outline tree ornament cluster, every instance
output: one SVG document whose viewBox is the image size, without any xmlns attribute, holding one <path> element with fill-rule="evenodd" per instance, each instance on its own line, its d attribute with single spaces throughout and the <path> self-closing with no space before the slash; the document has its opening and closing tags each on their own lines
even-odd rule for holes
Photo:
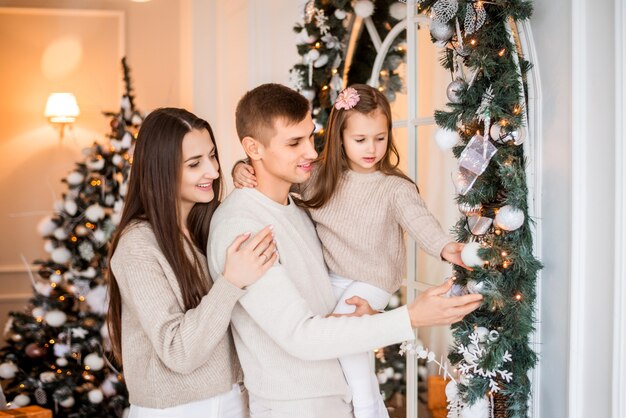
<svg viewBox="0 0 626 418">
<path fill-rule="evenodd" d="M 135 108 L 128 66 L 123 58 L 122 63 L 125 87 L 118 112 L 105 112 L 110 120 L 110 130 L 104 143 L 95 143 L 83 151 L 83 159 L 63 180 L 68 187 L 54 207 L 54 214 L 39 221 L 37 230 L 44 240 L 44 247 L 49 259 L 34 261 L 39 268 L 31 277 L 34 294 L 23 312 L 11 312 L 4 336 L 8 344 L 0 350 L 0 376 L 3 380 L 3 388 L 11 407 L 16 407 L 37 404 L 53 410 L 56 417 L 121 417 L 128 413 L 128 397 L 122 375 L 106 359 L 106 353 L 110 346 L 104 318 L 107 308 L 105 274 L 107 266 L 108 240 L 119 222 L 126 191 L 126 183 L 132 159 L 132 148 L 143 117 Z"/>
</svg>

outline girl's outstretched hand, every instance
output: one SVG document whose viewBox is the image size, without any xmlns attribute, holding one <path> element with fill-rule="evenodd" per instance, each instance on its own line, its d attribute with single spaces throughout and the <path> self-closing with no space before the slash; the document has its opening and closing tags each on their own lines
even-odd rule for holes
<svg viewBox="0 0 626 418">
<path fill-rule="evenodd" d="M 274 240 L 271 226 L 267 226 L 258 232 L 253 238 L 249 239 L 251 233 L 239 235 L 228 248 L 225 263 L 223 276 L 231 283 L 239 288 L 243 288 L 252 284 L 258 280 L 274 263 L 278 257 L 278 253 L 276 249 L 276 244 Z M 242 245 L 249 240 L 249 243 L 244 246 Z"/>
<path fill-rule="evenodd" d="M 443 249 L 441 253 L 441 258 L 451 263 L 455 264 L 468 270 L 472 270 L 471 268 L 464 264 L 461 257 L 461 253 L 465 245 L 466 244 L 455 242 L 449 242 Z"/>
<path fill-rule="evenodd" d="M 419 294 L 415 301 L 408 306 L 409 316 L 413 327 L 444 325 L 448 325 L 462 320 L 464 316 L 475 310 L 481 305 L 483 297 L 479 294 L 472 294 L 455 297 L 446 297 L 447 293 L 452 287 L 453 281 L 449 278 L 444 284 L 431 288 Z"/>
<path fill-rule="evenodd" d="M 254 168 L 250 165 L 242 161 L 238 161 L 233 169 L 232 175 L 235 188 L 242 188 L 246 187 L 253 188 L 257 186 Z"/>
</svg>

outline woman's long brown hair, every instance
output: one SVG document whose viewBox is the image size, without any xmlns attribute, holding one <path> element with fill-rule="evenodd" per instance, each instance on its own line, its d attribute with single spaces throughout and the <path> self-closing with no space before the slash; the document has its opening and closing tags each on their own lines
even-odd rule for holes
<svg viewBox="0 0 626 418">
<path fill-rule="evenodd" d="M 213 181 L 214 199 L 208 203 L 196 203 L 189 213 L 186 224 L 192 243 L 184 234 L 179 215 L 180 192 L 179 188 L 182 164 L 182 144 L 184 136 L 193 130 L 207 130 L 215 146 L 214 136 L 209 123 L 183 109 L 171 108 L 161 108 L 150 113 L 142 124 L 136 141 L 131 172 L 128 183 L 128 190 L 121 218 L 109 250 L 108 273 L 107 277 L 110 300 L 107 317 L 107 324 L 111 340 L 114 358 L 121 366 L 122 301 L 120 291 L 110 265 L 111 257 L 116 250 L 121 237 L 130 225 L 137 221 L 145 221 L 151 226 L 160 249 L 174 272 L 180 288 L 186 310 L 195 308 L 208 290 L 208 278 L 204 276 L 200 260 L 193 250 L 191 260 L 185 250 L 185 244 L 196 247 L 202 252 L 206 251 L 211 216 L 219 204 L 221 196 L 221 170 L 219 177 Z M 216 148 L 216 157 L 219 162 Z"/>
<path fill-rule="evenodd" d="M 362 84 L 356 84 L 349 86 L 356 90 L 360 98 L 359 102 L 350 110 L 338 109 L 333 106 L 328 121 L 326 138 L 324 147 L 316 163 L 318 167 L 315 177 L 307 187 L 311 192 L 305 192 L 306 199 L 297 202 L 303 206 L 309 208 L 320 208 L 328 202 L 335 191 L 342 174 L 345 170 L 349 169 L 347 158 L 343 149 L 343 131 L 350 115 L 356 112 L 366 115 L 376 111 L 381 111 L 387 119 L 388 138 L 387 148 L 384 156 L 378 165 L 378 169 L 385 174 L 397 176 L 412 182 L 414 182 L 398 168 L 399 162 L 399 154 L 393 140 L 391 111 L 389 103 L 383 93 L 370 86 Z"/>
</svg>

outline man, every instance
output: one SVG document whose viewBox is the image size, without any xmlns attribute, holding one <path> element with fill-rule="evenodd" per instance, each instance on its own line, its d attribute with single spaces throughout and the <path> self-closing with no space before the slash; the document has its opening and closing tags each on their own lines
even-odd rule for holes
<svg viewBox="0 0 626 418">
<path fill-rule="evenodd" d="M 405 306 L 383 314 L 358 317 L 328 317 L 336 303 L 315 229 L 305 211 L 295 205 L 289 194 L 292 184 L 305 182 L 311 175 L 312 163 L 317 156 L 313 146 L 313 125 L 307 100 L 293 90 L 277 84 L 265 84 L 250 91 L 238 103 L 236 118 L 238 135 L 255 171 L 257 187 L 234 190 L 214 214 L 209 241 L 209 267 L 213 275 L 223 270 L 226 250 L 236 236 L 272 223 L 280 261 L 247 291 L 233 310 L 232 325 L 234 338 L 250 395 L 251 417 L 351 418 L 350 393 L 337 358 L 344 355 L 363 352 L 414 338 L 413 328 L 418 326 L 448 324 L 457 321 L 480 305 L 481 295 L 469 295 L 457 298 L 444 298 L 451 285 L 447 283 L 424 293 L 409 307 Z M 359 306 L 358 313 L 367 312 L 367 308 L 354 301 Z"/>
</svg>

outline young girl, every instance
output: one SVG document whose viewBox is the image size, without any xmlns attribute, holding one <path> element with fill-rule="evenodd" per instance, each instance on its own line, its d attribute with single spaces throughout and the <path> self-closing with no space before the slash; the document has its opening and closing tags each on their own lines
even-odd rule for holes
<svg viewBox="0 0 626 418">
<path fill-rule="evenodd" d="M 463 266 L 460 256 L 463 245 L 455 242 L 444 232 L 419 195 L 416 185 L 397 168 L 399 155 L 393 142 L 390 105 L 383 94 L 370 86 L 357 84 L 342 91 L 332 110 L 328 121 L 326 142 L 311 179 L 301 187 L 301 204 L 309 210 L 317 230 L 338 302 L 334 313 L 349 313 L 355 309 L 344 302 L 355 295 L 365 298 L 374 309 L 384 309 L 393 293 L 400 288 L 406 256 L 403 237 L 404 230 L 428 253 Z M 388 417 L 368 353 L 340 358 L 347 381 L 352 390 L 355 418 L 371 418 Z M 233 171 L 235 187 L 254 186 L 255 179 L 252 167 L 246 164 L 238 164 Z"/>
<path fill-rule="evenodd" d="M 243 288 L 253 283 L 266 272 L 277 258 L 270 228 L 266 228 L 256 235 L 245 248 L 239 248 L 250 234 L 239 236 L 229 248 L 223 275 L 211 278 L 208 272 L 205 251 L 211 217 L 219 202 L 220 188 L 220 172 L 217 152 L 211 128 L 207 122 L 182 109 L 164 108 L 153 112 L 145 119 L 137 139 L 128 191 L 122 218 L 112 242 L 109 273 L 110 304 L 107 319 L 115 357 L 124 367 L 124 374 L 130 397 L 130 417 L 183 417 L 242 418 L 247 415 L 238 383 L 242 377 L 229 329 L 232 308 L 243 293 Z"/>
</svg>

